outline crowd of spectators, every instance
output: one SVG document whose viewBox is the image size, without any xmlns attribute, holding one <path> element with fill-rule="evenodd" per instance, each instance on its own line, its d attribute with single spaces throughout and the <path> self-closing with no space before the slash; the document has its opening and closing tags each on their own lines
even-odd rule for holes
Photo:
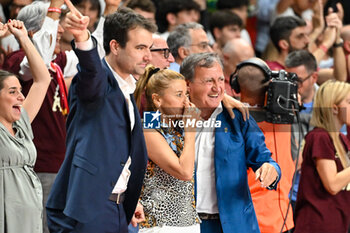
<svg viewBox="0 0 350 233">
<path fill-rule="evenodd" d="M 350 155 L 350 3 L 345 0 L 74 0 L 0 0 L 0 178 L 0 233 L 97 232 L 200 232 L 217 233 L 245 232 L 280 233 L 305 232 L 350 233 Z M 299 114 L 288 124 L 271 123 L 267 118 L 266 98 L 272 72 L 282 70 L 296 74 Z M 158 118 L 160 126 L 149 130 L 147 114 L 152 114 L 151 122 Z M 181 126 L 180 121 L 190 122 L 194 125 Z"/>
</svg>

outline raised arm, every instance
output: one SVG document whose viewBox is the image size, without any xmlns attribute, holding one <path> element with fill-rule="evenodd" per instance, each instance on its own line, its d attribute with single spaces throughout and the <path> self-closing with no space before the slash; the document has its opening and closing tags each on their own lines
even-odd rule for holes
<svg viewBox="0 0 350 233">
<path fill-rule="evenodd" d="M 45 97 L 51 78 L 49 73 L 43 60 L 38 52 L 30 40 L 28 36 L 27 31 L 24 26 L 22 21 L 12 20 L 8 23 L 8 27 L 10 31 L 16 38 L 19 42 L 27 57 L 33 78 L 33 83 L 27 96 L 23 104 L 24 108 L 27 112 L 31 123 L 39 111 L 39 110 Z"/>
<path fill-rule="evenodd" d="M 335 42 L 333 46 L 333 54 L 334 60 L 333 75 L 336 80 L 341 81 L 346 81 L 347 77 L 347 72 L 346 59 L 345 54 L 343 48 L 343 43 L 341 37 L 342 21 L 339 15 L 339 12 L 343 12 L 342 4 L 338 3 L 337 6 L 339 11 L 336 15 L 338 16 L 334 18 L 333 22 L 329 22 L 329 24 L 333 24 L 336 29 L 336 38 Z"/>
<path fill-rule="evenodd" d="M 52 0 L 50 4 L 49 9 L 56 10 L 58 11 L 48 11 L 47 14 L 39 31 L 35 32 L 32 37 L 32 40 L 35 46 L 45 63 L 48 69 L 49 69 L 51 61 L 52 61 L 56 44 L 59 21 L 60 13 L 58 12 L 62 4 L 63 4 L 63 0 Z M 32 74 L 31 76 L 30 68 L 26 56 L 22 61 L 20 65 L 21 69 L 20 72 L 22 80 L 26 81 L 32 79 Z M 42 6 L 43 8 L 46 6 Z"/>
</svg>

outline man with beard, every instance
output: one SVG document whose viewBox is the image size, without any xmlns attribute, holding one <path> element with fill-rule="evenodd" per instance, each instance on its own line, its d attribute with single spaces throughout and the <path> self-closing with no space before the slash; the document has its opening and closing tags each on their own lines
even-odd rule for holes
<svg viewBox="0 0 350 233">
<path fill-rule="evenodd" d="M 284 17 L 280 17 L 276 19 L 270 29 L 270 35 L 272 42 L 278 51 L 278 55 L 276 61 L 266 61 L 271 70 L 277 70 L 284 69 L 284 63 L 285 59 L 290 52 L 296 50 L 306 49 L 308 46 L 309 40 L 307 32 L 306 22 L 302 19 L 298 17 L 292 16 L 288 16 Z"/>
<path fill-rule="evenodd" d="M 271 70 L 279 70 L 285 68 L 285 60 L 287 56 L 290 52 L 298 50 L 309 49 L 309 43 L 310 41 L 308 35 L 306 22 L 302 19 L 296 16 L 286 16 L 282 17 L 278 17 L 274 22 L 270 29 L 270 34 L 271 40 L 273 44 L 277 49 L 278 53 L 277 57 L 275 61 L 266 61 Z M 336 13 L 330 13 L 326 18 L 327 26 L 324 32 L 323 39 L 315 50 L 311 51 L 317 60 L 318 64 L 326 54 L 329 49 L 335 44 L 337 36 L 337 28 L 339 24 Z"/>
</svg>

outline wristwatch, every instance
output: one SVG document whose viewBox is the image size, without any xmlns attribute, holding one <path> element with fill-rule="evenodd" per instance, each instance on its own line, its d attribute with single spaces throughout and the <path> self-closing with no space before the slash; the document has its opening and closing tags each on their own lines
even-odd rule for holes
<svg viewBox="0 0 350 233">
<path fill-rule="evenodd" d="M 343 43 L 344 45 L 343 40 L 344 39 L 340 39 L 340 42 L 339 43 L 335 43 L 333 44 L 333 48 L 343 47 Z"/>
</svg>

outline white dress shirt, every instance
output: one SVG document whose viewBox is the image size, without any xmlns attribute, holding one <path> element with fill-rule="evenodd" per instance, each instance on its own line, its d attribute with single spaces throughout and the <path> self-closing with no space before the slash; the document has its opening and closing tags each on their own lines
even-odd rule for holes
<svg viewBox="0 0 350 233">
<path fill-rule="evenodd" d="M 197 191 L 196 208 L 198 213 L 216 214 L 219 213 L 217 202 L 215 179 L 214 153 L 215 145 L 215 127 L 207 128 L 208 127 L 197 128 L 195 144 L 196 158 L 195 162 L 196 170 Z M 214 119 L 215 120 L 218 114 L 222 113 L 222 105 L 220 104 L 215 110 L 212 114 L 208 120 L 209 121 Z"/>
</svg>

